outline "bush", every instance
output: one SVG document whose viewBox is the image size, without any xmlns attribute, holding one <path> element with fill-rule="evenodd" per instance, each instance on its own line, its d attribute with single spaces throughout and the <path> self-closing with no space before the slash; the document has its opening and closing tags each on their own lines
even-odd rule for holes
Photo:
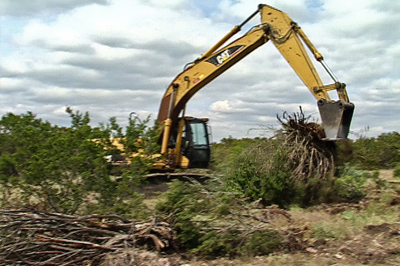
<svg viewBox="0 0 400 266">
<path fill-rule="evenodd" d="M 276 204 L 284 208 L 292 204 L 296 204 L 302 206 L 307 206 L 329 201 L 333 192 L 332 188 L 333 178 L 333 174 L 328 176 L 328 172 L 320 173 L 316 166 L 312 171 L 310 167 L 304 167 L 299 170 L 298 161 L 292 158 L 293 149 L 279 138 L 269 140 L 260 140 L 251 144 L 244 148 L 239 155 L 232 159 L 231 163 L 225 168 L 226 181 L 229 187 L 235 191 L 241 192 L 245 196 L 250 197 L 254 200 L 261 198 L 265 204 Z M 308 164 L 304 160 L 299 163 Z"/>
<path fill-rule="evenodd" d="M 199 226 L 191 220 L 199 213 L 203 213 L 208 209 L 207 207 L 211 202 L 205 202 L 207 198 L 201 200 L 199 189 L 195 186 L 184 183 L 178 180 L 173 180 L 169 189 L 164 195 L 164 201 L 156 206 L 157 210 L 167 214 L 173 214 L 174 229 L 177 230 L 178 236 L 178 240 L 182 246 L 189 249 L 198 247 L 201 235 Z"/>
<path fill-rule="evenodd" d="M 231 256 L 240 255 L 252 256 L 269 254 L 276 250 L 282 242 L 283 238 L 281 234 L 274 230 L 255 231 L 248 234 L 242 234 L 244 233 L 232 228 L 221 234 L 217 234 L 214 230 L 205 234 L 200 238 L 201 244 L 198 248 L 194 249 L 195 253 L 203 255 L 215 255 L 226 254 Z"/>
<path fill-rule="evenodd" d="M 268 254 L 277 248 L 282 240 L 282 235 L 267 223 L 258 223 L 253 219 L 241 213 L 249 210 L 249 206 L 235 194 L 223 190 L 220 183 L 213 182 L 205 186 L 199 185 L 194 185 L 175 180 L 172 183 L 169 190 L 163 195 L 165 200 L 157 205 L 157 209 L 169 218 L 178 234 L 178 238 L 181 248 L 186 249 L 196 254 L 203 255 L 249 255 Z"/>
<path fill-rule="evenodd" d="M 366 171 L 359 170 L 355 167 L 351 167 L 349 164 L 345 164 L 342 168 L 339 169 L 339 177 L 336 179 L 334 188 L 339 201 L 358 201 L 365 197 L 366 194 L 363 188 L 368 178 L 372 178 L 374 176 Z"/>
<path fill-rule="evenodd" d="M 88 113 L 73 112 L 70 108 L 66 108 L 71 120 L 71 126 L 67 128 L 55 126 L 38 118 L 30 112 L 21 115 L 7 114 L 0 121 L 0 177 L 2 198 L 1 207 L 18 207 L 25 206 L 69 214 L 90 211 L 126 214 L 131 217 L 145 214 L 144 206 L 141 202 L 142 198 L 135 193 L 134 189 L 141 182 L 143 175 L 148 172 L 149 166 L 146 160 L 140 160 L 140 157 L 124 169 L 122 182 L 116 182 L 109 174 L 108 164 L 104 157 L 112 150 L 117 150 L 112 145 L 110 139 L 115 131 L 123 131 L 116 123 L 115 119 L 110 119 L 110 125 L 93 128 L 89 125 L 90 119 Z M 138 137 L 148 134 L 144 125 L 131 123 L 126 132 L 130 133 L 139 132 Z"/>
<path fill-rule="evenodd" d="M 390 133 L 384 133 L 375 138 L 370 138 L 362 137 L 354 141 L 339 143 L 340 150 L 340 154 L 338 157 L 341 159 L 346 158 L 346 161 L 359 168 L 368 170 L 385 169 L 390 169 L 395 167 L 400 161 L 400 134 L 396 132 L 392 132 Z"/>
<path fill-rule="evenodd" d="M 232 162 L 228 171 L 227 183 L 230 187 L 235 188 L 246 196 L 255 200 L 261 198 L 268 204 L 276 204 L 283 206 L 291 203 L 295 193 L 295 185 L 293 181 L 290 177 L 290 170 L 287 161 L 287 150 L 280 147 L 278 142 L 274 141 L 261 141 L 245 148 Z"/>
</svg>

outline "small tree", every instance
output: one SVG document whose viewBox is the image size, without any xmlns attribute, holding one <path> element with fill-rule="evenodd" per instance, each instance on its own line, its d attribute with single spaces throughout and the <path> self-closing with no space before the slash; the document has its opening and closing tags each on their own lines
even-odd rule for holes
<svg viewBox="0 0 400 266">
<path fill-rule="evenodd" d="M 111 117 L 107 125 L 101 125 L 101 132 L 107 132 L 107 139 L 102 138 L 101 142 L 106 143 L 107 154 L 116 153 L 126 158 L 125 164 L 117 166 L 117 170 L 112 171 L 113 174 L 118 173 L 118 182 L 114 182 L 115 188 L 109 189 L 103 191 L 104 196 L 98 198 L 101 207 L 99 209 L 97 204 L 91 204 L 89 207 L 92 212 L 111 212 L 124 213 L 127 215 L 135 217 L 142 216 L 147 214 L 143 204 L 140 204 L 145 196 L 136 193 L 137 187 L 146 182 L 145 175 L 151 171 L 154 162 L 159 158 L 153 156 L 160 150 L 157 142 L 159 134 L 159 126 L 156 124 L 149 128 L 150 117 L 142 121 L 135 119 L 130 119 L 128 125 L 125 130 L 118 124 L 115 117 Z M 114 140 L 121 145 L 113 146 Z M 112 197 L 113 201 L 108 200 Z"/>
<path fill-rule="evenodd" d="M 69 107 L 67 112 L 71 118 L 71 127 L 57 127 L 38 118 L 30 112 L 21 115 L 7 114 L 0 121 L 0 180 L 2 189 L 3 205 L 28 205 L 63 213 L 72 214 L 78 211 L 115 212 L 132 216 L 143 214 L 144 208 L 141 202 L 142 198 L 134 191 L 140 177 L 147 173 L 149 166 L 144 167 L 144 163 L 135 161 L 124 170 L 124 182 L 118 182 L 110 177 L 108 166 L 105 157 L 111 149 L 117 150 L 112 144 L 111 137 L 116 128 L 124 138 L 122 129 L 112 118 L 109 125 L 93 128 L 89 125 L 90 121 L 88 113 L 73 112 Z M 143 130 L 146 126 L 139 124 L 135 126 L 130 125 L 129 130 Z"/>
<path fill-rule="evenodd" d="M 92 129 L 88 124 L 90 120 L 88 114 L 73 113 L 71 109 L 66 109 L 72 119 L 72 126 L 68 128 L 54 126 L 37 118 L 31 113 L 18 116 L 11 114 L 6 115 L 1 121 L 2 129 L 2 137 L 9 140 L 1 149 L 2 153 L 0 160 L 2 164 L 2 175 L 8 189 L 19 188 L 21 192 L 21 200 L 27 204 L 40 204 L 42 208 L 65 213 L 75 213 L 83 202 L 87 192 L 93 190 L 101 183 L 103 187 L 108 180 L 103 148 L 92 140 Z"/>
</svg>

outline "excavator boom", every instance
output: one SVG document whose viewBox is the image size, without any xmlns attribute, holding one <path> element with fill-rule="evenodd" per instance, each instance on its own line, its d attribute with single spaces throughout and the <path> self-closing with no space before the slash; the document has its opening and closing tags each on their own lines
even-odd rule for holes
<svg viewBox="0 0 400 266">
<path fill-rule="evenodd" d="M 176 138 L 175 144 L 183 145 L 181 140 L 185 125 L 180 120 L 179 115 L 184 112 L 187 103 L 195 93 L 253 51 L 269 41 L 272 42 L 317 100 L 318 106 L 327 140 L 333 140 L 346 139 L 348 134 L 354 108 L 353 104 L 349 102 L 345 84 L 340 82 L 326 64 L 324 59 L 299 26 L 285 13 L 270 6 L 260 4 L 256 12 L 252 14 L 242 23 L 234 28 L 205 53 L 187 66 L 172 82 L 168 87 L 161 102 L 157 121 L 164 123 L 164 130 L 162 138 L 162 154 L 169 154 L 170 144 L 172 135 Z M 257 14 L 261 15 L 261 23 L 254 27 L 241 37 L 224 46 L 223 45 L 234 35 L 241 30 L 242 26 Z M 307 47 L 318 63 L 319 61 L 332 79 L 334 83 L 324 85 L 306 49 Z M 336 90 L 339 100 L 332 100 L 328 94 L 329 90 Z M 178 158 L 181 147 L 175 147 L 173 152 Z"/>
</svg>

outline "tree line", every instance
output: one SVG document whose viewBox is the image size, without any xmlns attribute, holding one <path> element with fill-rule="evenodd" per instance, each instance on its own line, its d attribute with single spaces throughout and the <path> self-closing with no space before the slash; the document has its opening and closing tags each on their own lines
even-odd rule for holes
<svg viewBox="0 0 400 266">
<path fill-rule="evenodd" d="M 30 112 L 18 115 L 11 113 L 4 115 L 0 121 L 0 174 L 2 205 L 35 205 L 58 212 L 73 214 L 79 212 L 118 212 L 133 216 L 144 215 L 145 209 L 140 203 L 143 197 L 136 193 L 136 187 L 145 181 L 144 176 L 151 170 L 151 163 L 147 156 L 131 156 L 135 154 L 154 154 L 159 152 L 158 140 L 159 128 L 156 124 L 149 126 L 150 116 L 143 122 L 131 118 L 126 128 L 121 127 L 113 116 L 106 124 L 91 127 L 89 113 L 83 113 L 67 108 L 66 110 L 72 121 L 70 127 L 61 127 L 42 120 Z M 222 172 L 229 189 L 244 191 L 243 186 L 252 190 L 243 193 L 254 198 L 263 197 L 271 203 L 287 201 L 289 191 L 290 167 L 287 163 L 287 148 L 283 149 L 278 139 L 235 139 L 230 137 L 213 144 L 211 169 L 217 172 Z M 395 131 L 371 138 L 363 137 L 354 140 L 336 143 L 335 158 L 335 167 L 343 173 L 344 169 L 373 170 L 395 168 L 395 173 L 400 172 L 400 134 Z M 106 159 L 108 154 L 122 154 L 131 158 L 131 163 L 118 169 L 119 180 L 115 180 L 115 175 Z M 117 148 L 111 139 L 118 139 L 123 146 L 123 150 Z M 268 173 L 265 167 L 267 160 L 271 166 Z M 261 151 L 260 147 L 264 147 L 263 152 L 256 155 L 254 151 Z M 313 192 L 303 189 L 308 196 Z M 319 183 L 316 189 L 322 190 Z"/>
</svg>

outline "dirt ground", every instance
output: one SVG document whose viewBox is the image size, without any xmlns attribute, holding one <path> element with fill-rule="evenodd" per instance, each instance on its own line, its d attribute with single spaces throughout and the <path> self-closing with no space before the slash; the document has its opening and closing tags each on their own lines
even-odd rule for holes
<svg viewBox="0 0 400 266">
<path fill-rule="evenodd" d="M 144 251 L 136 251 L 136 254 L 132 251 L 125 254 L 107 258 L 103 265 L 133 265 L 142 266 L 146 265 L 161 266 L 228 266 L 232 265 L 236 266 L 243 265 L 251 266 L 268 265 L 307 265 L 311 266 L 334 265 L 400 265 L 400 223 L 382 223 L 384 224 L 366 226 L 359 235 L 351 239 L 345 239 L 337 241 L 322 238 L 310 240 L 305 239 L 304 249 L 293 252 L 278 252 L 267 256 L 243 257 L 234 259 L 230 258 L 222 258 L 208 259 L 192 257 L 182 254 L 167 255 Z"/>
<path fill-rule="evenodd" d="M 147 251 L 131 250 L 117 256 L 107 258 L 102 265 L 123 265 L 186 266 L 235 266 L 244 265 L 248 266 L 273 265 L 341 266 L 348 265 L 352 266 L 359 265 L 400 265 L 400 180 L 394 179 L 392 170 L 382 170 L 379 177 L 385 181 L 383 188 L 371 184 L 368 196 L 359 203 L 347 203 L 317 206 L 306 210 L 298 208 L 288 211 L 293 219 L 290 223 L 277 219 L 274 223 L 289 234 L 288 241 L 280 251 L 264 256 L 233 258 L 201 258 L 188 254 L 163 254 Z"/>
<path fill-rule="evenodd" d="M 304 209 L 296 207 L 283 212 L 290 214 L 290 220 L 280 215 L 271 218 L 270 223 L 281 231 L 285 237 L 279 250 L 271 254 L 259 256 L 225 257 L 204 258 L 188 253 L 172 251 L 170 253 L 127 248 L 117 253 L 109 253 L 96 263 L 90 262 L 81 265 L 120 266 L 145 266 L 149 265 L 154 266 L 259 266 L 263 265 L 270 266 L 286 265 L 307 266 L 323 266 L 394 265 L 400 265 L 400 178 L 393 178 L 393 170 L 381 170 L 379 182 L 372 181 L 365 186 L 369 194 L 361 201 L 356 203 L 325 204 Z M 157 198 L 150 197 L 146 200 L 150 208 L 156 204 Z M 165 187 L 161 186 L 160 190 L 164 191 Z"/>
<path fill-rule="evenodd" d="M 177 254 L 169 255 L 146 251 L 138 251 L 130 250 L 123 254 L 115 255 L 109 255 L 101 266 L 112 265 L 130 265 L 143 266 L 147 265 L 158 266 L 234 266 L 244 265 L 249 266 L 270 265 L 290 265 L 325 266 L 363 265 L 400 265 L 400 223 L 383 223 L 378 225 L 370 225 L 365 227 L 360 234 L 351 239 L 335 240 L 331 240 L 322 238 L 318 239 L 304 239 L 304 249 L 291 252 L 279 252 L 265 256 L 248 257 L 234 258 L 221 258 L 207 259 L 195 257 L 191 257 L 186 254 Z"/>
</svg>

